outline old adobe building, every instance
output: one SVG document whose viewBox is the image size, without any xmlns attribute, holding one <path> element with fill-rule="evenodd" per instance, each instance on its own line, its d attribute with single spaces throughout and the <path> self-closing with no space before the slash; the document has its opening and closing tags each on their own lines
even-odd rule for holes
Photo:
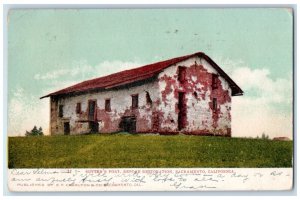
<svg viewBox="0 0 300 200">
<path fill-rule="evenodd" d="M 151 64 L 137 68 L 82 82 L 72 86 L 52 93 L 40 98 L 50 97 L 50 131 L 52 135 L 59 134 L 82 134 L 91 132 L 108 133 L 122 131 L 144 133 L 174 134 L 178 133 L 206 135 L 216 135 L 231 136 L 231 96 L 243 95 L 243 92 L 237 84 L 210 58 L 202 52 L 192 54 Z"/>
</svg>

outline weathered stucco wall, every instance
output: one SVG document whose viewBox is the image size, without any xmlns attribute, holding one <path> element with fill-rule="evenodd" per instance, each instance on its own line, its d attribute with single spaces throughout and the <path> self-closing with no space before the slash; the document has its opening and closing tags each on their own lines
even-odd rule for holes
<svg viewBox="0 0 300 200">
<path fill-rule="evenodd" d="M 149 81 L 139 85 L 122 89 L 105 91 L 82 94 L 77 96 L 69 96 L 58 98 L 51 97 L 51 134 L 64 134 L 64 122 L 69 122 L 71 134 L 79 134 L 86 133 L 90 131 L 89 123 L 87 122 L 88 116 L 88 104 L 89 100 L 96 100 L 96 119 L 99 124 L 98 132 L 102 133 L 108 133 L 120 131 L 120 126 L 121 118 L 125 116 L 136 116 L 136 131 L 141 133 L 154 132 L 159 132 L 163 134 L 172 134 L 180 132 L 188 134 L 199 134 L 203 135 L 210 134 L 231 136 L 231 117 L 230 113 L 231 107 L 231 90 L 226 80 L 220 76 L 217 76 L 216 87 L 212 89 L 212 74 L 218 75 L 217 71 L 204 59 L 195 56 L 184 61 L 178 63 L 167 68 L 161 72 L 156 80 Z M 185 93 L 183 101 L 186 113 L 184 120 L 180 119 L 183 128 L 178 126 L 180 109 L 178 105 L 179 101 L 179 92 Z M 184 82 L 178 80 L 179 66 L 186 67 Z M 138 94 L 138 109 L 132 109 L 132 95 Z M 110 98 L 111 111 L 105 111 L 105 100 Z M 76 107 L 77 103 L 81 103 L 81 107 L 82 113 L 76 114 Z M 147 104 L 146 97 L 147 91 L 150 95 L 153 104 Z M 58 117 L 59 111 L 59 105 L 63 105 L 63 117 Z M 215 110 L 213 107 L 213 99 L 216 98 L 217 106 Z"/>
<path fill-rule="evenodd" d="M 218 74 L 216 70 L 204 59 L 201 59 L 196 56 L 184 61 L 176 64 L 166 69 L 161 73 L 159 75 L 159 89 L 160 98 L 162 102 L 159 106 L 160 120 L 161 118 L 160 126 L 161 132 L 170 133 L 178 132 L 178 115 L 179 111 L 178 106 L 178 92 L 185 92 L 186 115 L 186 119 L 184 123 L 185 128 L 182 129 L 181 132 L 192 134 L 214 134 L 231 136 L 231 118 L 230 114 L 231 106 L 231 90 L 227 82 L 224 78 L 218 76 L 216 89 L 212 89 L 212 74 Z M 178 79 L 178 66 L 186 67 L 186 74 L 185 79 L 181 84 Z M 217 98 L 217 109 L 213 111 L 213 98 Z"/>
<path fill-rule="evenodd" d="M 99 132 L 103 133 L 116 132 L 120 130 L 119 126 L 122 116 L 136 116 L 137 121 L 136 124 L 136 128 L 137 132 L 148 132 L 152 130 L 152 111 L 156 109 L 159 97 L 158 92 L 158 81 L 148 82 L 142 85 L 116 90 L 105 91 L 94 93 L 89 93 L 76 96 L 67 96 L 63 98 L 59 98 L 57 102 L 53 101 L 51 103 L 51 108 L 52 112 L 51 117 L 51 134 L 64 134 L 63 122 L 70 122 L 70 130 L 71 134 L 80 134 L 90 132 L 89 126 L 87 121 L 88 117 L 88 100 L 96 100 L 96 117 L 99 124 Z M 131 109 L 132 101 L 132 94 L 138 94 L 138 101 L 139 109 Z M 111 111 L 105 111 L 105 99 L 110 99 Z M 59 105 L 63 105 L 63 118 L 58 117 L 58 110 Z M 148 92 L 152 101 L 152 105 L 146 103 L 146 92 Z M 82 112 L 79 114 L 76 113 L 76 107 L 77 103 L 81 103 L 81 108 Z"/>
</svg>

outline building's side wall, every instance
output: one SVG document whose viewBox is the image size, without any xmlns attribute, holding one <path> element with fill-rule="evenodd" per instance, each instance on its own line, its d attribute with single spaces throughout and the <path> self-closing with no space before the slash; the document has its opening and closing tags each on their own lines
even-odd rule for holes
<svg viewBox="0 0 300 200">
<path fill-rule="evenodd" d="M 230 113 L 231 107 L 231 90 L 226 80 L 220 76 L 218 76 L 216 89 L 212 89 L 212 74 L 218 74 L 217 71 L 204 59 L 196 56 L 165 69 L 162 73 L 159 74 L 159 90 L 161 102 L 158 110 L 160 122 L 160 132 L 165 133 L 171 133 L 178 132 L 178 116 L 179 112 L 178 105 L 178 92 L 185 92 L 186 115 L 185 128 L 180 131 L 193 134 L 207 134 L 224 135 L 231 136 L 231 117 Z M 178 67 L 181 66 L 186 67 L 186 73 L 185 80 L 182 84 L 178 80 Z M 217 98 L 217 109 L 213 111 L 213 98 Z"/>
<path fill-rule="evenodd" d="M 57 115 L 58 117 L 58 102 L 56 98 L 52 97 L 50 97 L 50 131 L 51 135 L 56 133 L 56 131 L 58 124 Z"/>
<path fill-rule="evenodd" d="M 99 133 L 107 133 L 116 132 L 121 130 L 119 126 L 122 116 L 135 116 L 137 120 L 136 123 L 136 132 L 151 132 L 153 127 L 152 118 L 153 110 L 156 110 L 158 103 L 158 81 L 153 81 L 151 82 L 146 82 L 142 85 L 123 89 L 98 92 L 96 93 L 88 93 L 76 96 L 68 96 L 60 98 L 56 101 L 51 101 L 51 134 L 64 134 L 64 122 L 70 122 L 70 134 L 81 134 L 90 132 L 89 123 L 87 122 L 88 114 L 88 100 L 96 100 L 96 118 L 99 124 Z M 138 109 L 132 109 L 132 94 L 138 94 Z M 111 108 L 110 112 L 105 111 L 105 99 L 110 99 Z M 63 105 L 63 117 L 58 117 L 58 113 L 59 105 Z M 152 105 L 146 103 L 146 92 L 149 93 L 152 101 Z M 81 108 L 82 112 L 79 114 L 76 113 L 76 107 L 77 103 L 81 103 Z"/>
</svg>

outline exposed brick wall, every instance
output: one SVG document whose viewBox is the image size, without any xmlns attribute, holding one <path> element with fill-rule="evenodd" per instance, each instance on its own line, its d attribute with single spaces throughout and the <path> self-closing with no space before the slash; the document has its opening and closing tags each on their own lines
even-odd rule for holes
<svg viewBox="0 0 300 200">
<path fill-rule="evenodd" d="M 160 113 L 162 114 L 161 119 L 160 131 L 166 133 L 178 132 L 178 92 L 185 92 L 185 100 L 187 107 L 187 118 L 185 124 L 185 128 L 180 132 L 192 134 L 207 134 L 230 135 L 231 121 L 230 113 L 231 107 L 231 90 L 227 82 L 222 77 L 218 76 L 217 81 L 217 86 L 214 90 L 212 87 L 212 74 L 218 74 L 211 65 L 203 59 L 196 57 L 194 57 L 170 67 L 163 71 L 159 76 L 159 85 L 162 103 L 160 104 L 159 109 Z M 185 79 L 181 84 L 178 78 L 178 71 L 179 67 L 186 67 Z M 213 111 L 213 98 L 217 98 L 217 109 Z"/>
</svg>

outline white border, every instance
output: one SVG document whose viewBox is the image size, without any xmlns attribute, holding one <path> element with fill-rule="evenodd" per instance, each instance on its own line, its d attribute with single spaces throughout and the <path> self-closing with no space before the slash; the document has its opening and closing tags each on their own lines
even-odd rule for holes
<svg viewBox="0 0 300 200">
<path fill-rule="evenodd" d="M 206 1 L 201 5 L 186 5 L 189 4 L 197 4 L 197 0 L 187 0 L 183 2 L 172 2 L 178 5 L 162 5 L 170 2 L 165 0 L 154 0 L 145 2 L 135 1 L 126 1 L 127 4 L 145 4 L 151 7 L 178 7 L 182 6 L 187 7 L 198 7 L 202 6 L 207 7 L 245 7 L 269 7 L 267 6 L 276 7 L 283 6 L 289 4 L 294 4 L 296 10 L 299 2 L 295 0 L 290 0 L 282 1 L 278 0 L 274 1 L 262 0 L 256 0 L 240 2 L 241 1 L 226 1 L 226 3 L 233 4 L 239 4 L 237 5 L 227 5 L 221 0 L 216 0 Z M 45 1 L 41 2 L 37 0 L 29 0 L 25 2 L 21 0 L 4 0 L 2 4 L 22 4 L 20 5 L 10 5 L 8 6 L 23 7 L 38 7 L 49 8 L 59 7 L 63 8 L 72 7 L 83 7 L 88 8 L 101 6 L 101 5 L 85 5 L 88 4 L 96 4 L 100 1 L 90 0 L 85 1 L 77 0 L 70 1 L 66 0 L 61 0 Z M 1 101 L 2 103 L 0 107 L 2 114 L 0 118 L 0 125 L 4 133 L 6 133 L 7 114 L 6 111 L 6 94 L 7 90 L 5 90 L 6 72 L 5 70 L 1 70 L 1 82 L 3 83 L 4 91 L 0 89 Z M 297 181 L 298 175 L 295 173 L 295 182 L 296 188 L 291 192 L 275 192 L 268 193 L 246 192 L 214 193 L 205 193 L 204 195 L 255 195 L 268 195 L 272 194 L 278 196 L 277 198 L 282 198 L 281 195 L 297 195 L 297 187 L 298 189 Z M 4 33 L 6 24 L 4 23 L 6 10 L 2 7 L 0 8 L 1 12 L 1 24 L 3 28 L 1 32 L 1 35 L 4 40 L 0 40 L 3 48 L 7 46 L 3 43 L 6 42 Z M 105 0 L 100 3 L 105 3 L 110 5 L 102 5 L 105 7 L 111 7 L 116 4 L 123 4 L 122 7 L 142 7 L 139 5 L 124 5 L 125 1 Z M 5 172 L 6 166 L 6 140 L 4 135 L 2 140 L 3 154 L 1 154 L 2 164 L 2 171 Z M 1 174 L 0 175 L 3 181 L 0 186 L 4 190 L 5 194 L 3 195 L 8 195 L 6 188 L 7 173 Z M 59 196 L 71 195 L 70 193 L 34 193 L 28 194 L 27 192 L 26 196 L 31 195 L 61 195 Z M 297 137 L 294 133 L 295 147 L 295 151 L 297 151 L 295 155 L 295 170 L 297 165 L 297 159 L 296 155 L 298 155 L 297 144 Z M 183 195 L 203 195 L 203 193 L 194 194 L 188 193 L 177 193 L 171 193 L 172 194 L 180 197 Z M 297 39 L 298 32 L 296 31 L 297 35 L 295 35 L 295 61 L 299 54 L 296 55 L 298 43 Z M 5 67 L 5 63 L 6 51 L 2 48 L 1 60 Z M 295 29 L 299 28 L 297 18 L 297 12 L 295 12 Z M 298 85 L 295 78 L 295 97 L 298 99 L 297 91 Z M 296 112 L 295 115 L 295 133 L 297 133 L 297 126 L 298 122 Z M 171 195 L 168 193 L 151 193 L 151 195 Z M 128 195 L 128 193 L 115 193 L 115 195 Z M 295 67 L 295 72 L 294 76 L 297 77 L 298 73 Z M 149 195 L 149 193 L 141 193 L 138 195 Z M 26 195 L 20 193 L 18 194 L 8 194 L 11 195 Z M 298 110 L 296 102 L 295 104 L 295 111 Z M 149 3 L 154 3 L 158 5 L 149 5 Z M 228 197 L 222 197 L 222 199 L 230 199 Z M 78 193 L 72 193 L 72 195 L 79 195 Z M 101 195 L 99 194 L 92 193 L 92 195 Z M 39 5 L 31 5 L 33 4 L 41 4 Z M 74 5 L 75 2 L 79 5 Z M 82 193 L 78 198 L 81 198 Z M 275 4 L 281 4 L 279 5 L 273 5 Z M 86 195 L 91 195 L 91 194 L 84 194 Z"/>
</svg>

